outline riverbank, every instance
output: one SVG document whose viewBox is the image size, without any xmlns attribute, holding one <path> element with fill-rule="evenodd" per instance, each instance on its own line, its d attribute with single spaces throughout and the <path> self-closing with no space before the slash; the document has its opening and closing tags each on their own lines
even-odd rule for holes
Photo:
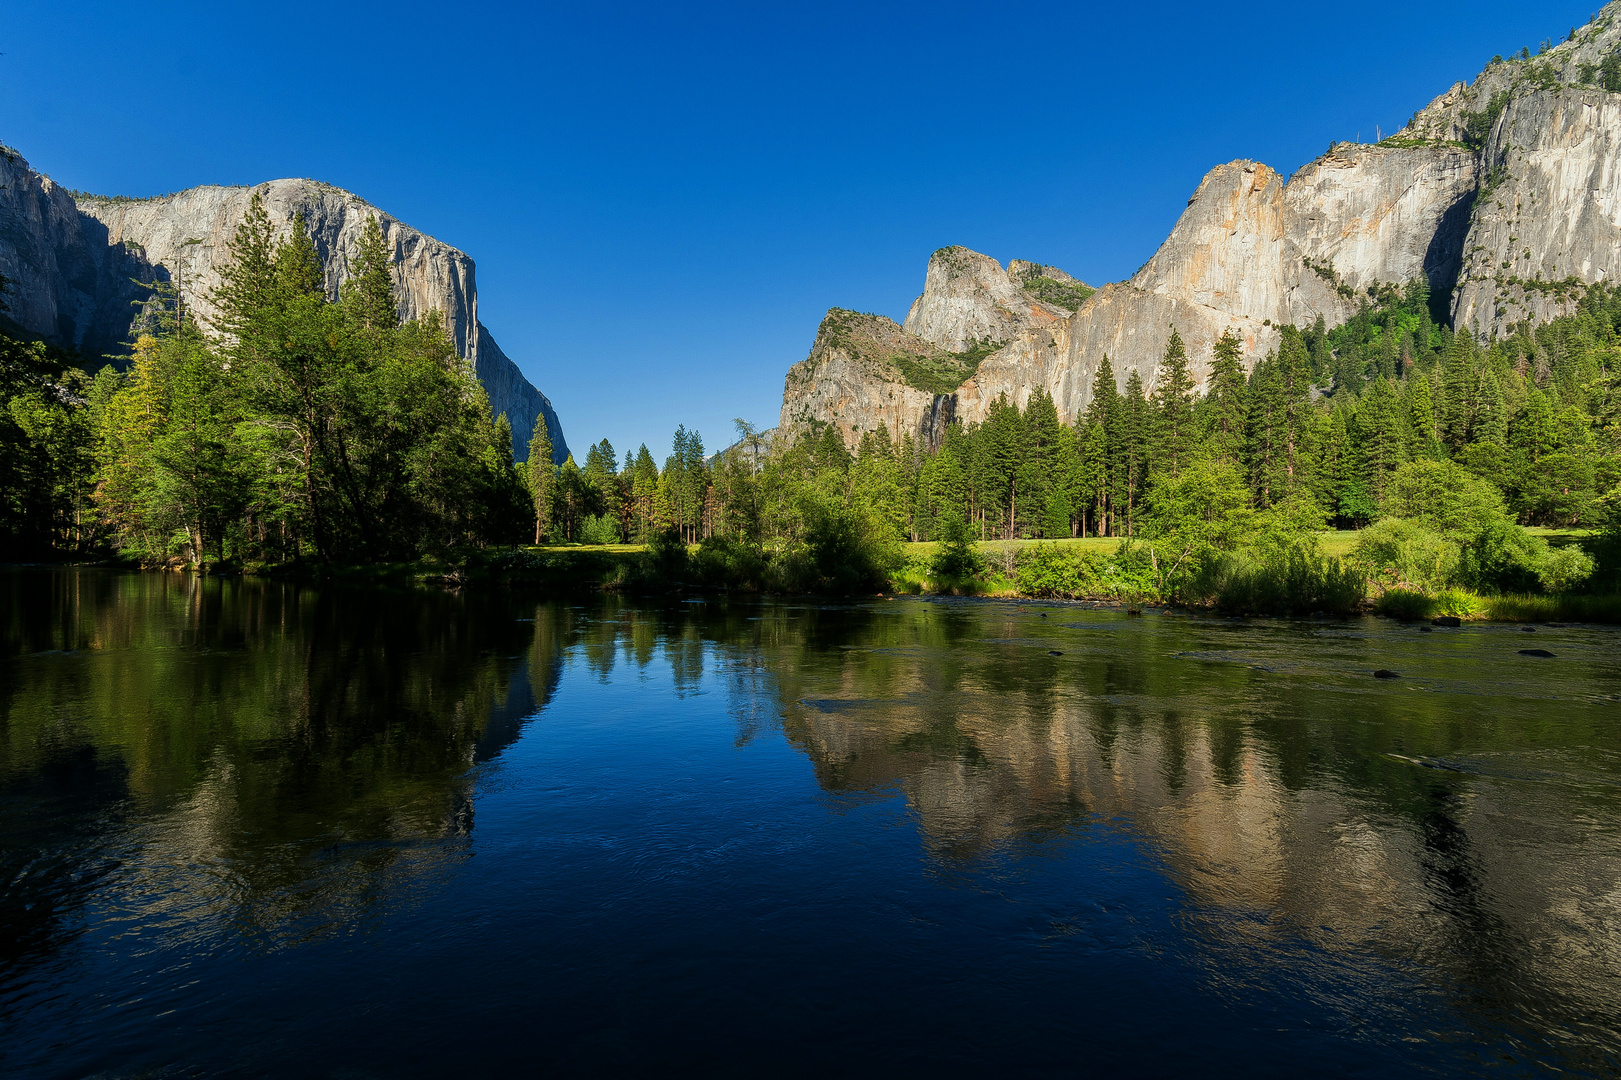
<svg viewBox="0 0 1621 1080">
<path fill-rule="evenodd" d="M 1136 607 L 1147 605 L 1254 615 L 1371 613 L 1411 622 L 1449 615 L 1465 621 L 1524 623 L 1562 622 L 1621 623 L 1621 595 L 1573 592 L 1493 594 L 1455 588 L 1429 592 L 1400 588 L 1380 589 L 1354 575 L 1345 559 L 1357 533 L 1324 532 L 1317 536 L 1317 554 L 1301 564 L 1279 568 L 1241 568 L 1249 577 L 1196 598 L 1163 591 L 1153 555 L 1141 545 L 1124 544 L 1117 538 L 993 541 L 973 545 L 982 563 L 977 572 L 947 577 L 936 573 L 940 543 L 903 543 L 886 573 L 845 585 L 818 579 L 802 551 L 759 551 L 715 540 L 700 545 L 572 544 L 476 549 L 441 558 L 359 565 L 299 564 L 211 567 L 208 574 L 399 589 L 432 588 L 512 589 L 546 594 L 616 592 L 632 595 L 708 592 L 766 595 L 827 594 L 947 595 Z M 1579 542 L 1586 534 L 1571 531 L 1537 530 L 1554 547 Z M 135 564 L 111 560 L 94 564 L 135 569 Z M 187 572 L 184 564 L 176 560 L 162 569 Z"/>
</svg>

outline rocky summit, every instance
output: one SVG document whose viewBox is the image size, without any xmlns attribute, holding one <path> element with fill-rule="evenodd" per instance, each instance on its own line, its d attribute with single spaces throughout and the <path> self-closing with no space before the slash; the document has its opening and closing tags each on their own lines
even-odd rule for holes
<svg viewBox="0 0 1621 1080">
<path fill-rule="evenodd" d="M 10 328 L 92 358 L 126 352 L 133 312 L 152 292 L 140 283 L 158 280 L 174 283 L 186 305 L 206 327 L 215 313 L 210 298 L 229 259 L 229 245 L 254 193 L 260 195 L 273 227 L 284 237 L 299 213 L 324 264 L 328 290 L 334 298 L 349 272 L 366 221 L 374 216 L 393 255 L 401 318 L 411 319 L 437 309 L 442 315 L 460 356 L 474 368 L 496 414 L 505 414 L 512 428 L 515 455 L 524 460 L 535 421 L 544 419 L 559 463 L 569 455 L 560 424 L 550 401 L 528 381 L 479 320 L 474 261 L 464 253 L 401 222 L 349 192 L 314 180 L 282 179 L 250 187 L 202 186 L 154 198 L 105 197 L 71 192 L 31 168 L 18 154 L 0 147 L 0 273 L 13 284 L 5 299 Z"/>
<path fill-rule="evenodd" d="M 1240 159 L 1207 173 L 1169 236 L 1131 279 L 1092 290 L 1057 269 L 1015 259 L 1005 270 L 995 259 L 958 246 L 931 256 L 923 289 L 902 326 L 880 317 L 830 311 L 807 358 L 788 372 L 779 422 L 785 431 L 834 424 L 850 445 L 878 426 L 934 444 L 950 421 L 978 422 L 1002 393 L 1022 407 L 1038 387 L 1051 394 L 1062 417 L 1073 418 L 1089 404 L 1097 371 L 1106 355 L 1122 388 L 1134 371 L 1150 391 L 1173 327 L 1185 340 L 1198 384 L 1208 379 L 1215 341 L 1229 328 L 1242 340 L 1247 367 L 1276 348 L 1284 325 L 1342 324 L 1380 287 L 1424 279 L 1456 328 L 1490 338 L 1525 320 L 1543 321 L 1572 311 L 1587 285 L 1614 278 L 1621 264 L 1621 0 L 1615 0 L 1569 40 L 1538 54 L 1494 59 L 1472 84 L 1456 84 L 1378 145 L 1339 143 L 1287 179 L 1265 164 Z"/>
</svg>

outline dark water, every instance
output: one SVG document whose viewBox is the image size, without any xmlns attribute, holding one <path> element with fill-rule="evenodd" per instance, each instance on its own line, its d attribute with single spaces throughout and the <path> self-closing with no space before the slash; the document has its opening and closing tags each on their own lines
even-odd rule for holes
<svg viewBox="0 0 1621 1080">
<path fill-rule="evenodd" d="M 10 1076 L 445 1076 L 519 1072 L 899 1075 L 967 1073 L 1333 1075 L 1615 1073 L 1621 1060 L 1621 639 L 1610 629 L 1481 627 L 1428 633 L 1384 621 L 1246 622 L 997 602 L 561 604 L 498 596 L 380 593 L 88 571 L 0 572 L 0 1072 Z"/>
</svg>

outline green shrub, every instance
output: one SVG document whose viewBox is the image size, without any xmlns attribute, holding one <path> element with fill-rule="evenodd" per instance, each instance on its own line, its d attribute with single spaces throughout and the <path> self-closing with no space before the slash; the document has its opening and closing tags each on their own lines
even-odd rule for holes
<svg viewBox="0 0 1621 1080">
<path fill-rule="evenodd" d="M 764 553 L 752 545 L 727 535 L 715 535 L 703 540 L 691 560 L 691 575 L 698 583 L 715 588 L 758 590 L 765 583 L 767 566 Z"/>
<path fill-rule="evenodd" d="M 848 506 L 833 498 L 811 496 L 801 505 L 805 524 L 805 551 L 816 580 L 814 587 L 836 592 L 850 592 L 884 588 L 892 571 L 899 568 L 903 561 L 898 539 L 892 535 L 892 528 L 875 513 Z"/>
<path fill-rule="evenodd" d="M 1454 580 L 1458 570 L 1459 548 L 1421 521 L 1397 518 L 1385 518 L 1359 532 L 1348 560 L 1380 590 L 1394 589 L 1428 591 L 1444 587 Z"/>
<path fill-rule="evenodd" d="M 1081 598 L 1097 598 L 1112 595 L 1107 584 L 1107 560 L 1099 553 L 1049 543 L 1032 545 L 1021 550 L 1016 557 L 1016 584 L 1020 595 L 1032 597 L 1076 599 Z"/>
<path fill-rule="evenodd" d="M 940 525 L 940 541 L 929 568 L 931 576 L 956 582 L 979 576 L 986 571 L 986 561 L 977 544 L 973 542 L 971 525 L 955 513 L 945 516 Z"/>
<path fill-rule="evenodd" d="M 1465 620 L 1487 617 L 1487 605 L 1483 598 L 1469 591 L 1460 589 L 1447 589 L 1431 595 L 1408 589 L 1395 588 L 1387 591 L 1375 602 L 1374 613 L 1404 620 L 1421 620 L 1443 615 L 1453 616 Z"/>
<path fill-rule="evenodd" d="M 1547 550 L 1537 577 L 1543 588 L 1551 592 L 1564 592 L 1576 590 L 1593 576 L 1596 565 L 1594 559 L 1579 547 L 1569 546 Z"/>
<path fill-rule="evenodd" d="M 1451 616 L 1466 620 L 1482 618 L 1487 614 L 1487 605 L 1481 596 L 1468 590 L 1454 588 L 1441 591 L 1430 597 L 1430 614 Z"/>
<path fill-rule="evenodd" d="M 1433 600 L 1422 592 L 1397 587 L 1386 590 L 1376 601 L 1374 607 L 1375 613 L 1407 621 L 1412 621 L 1430 618 Z"/>
<path fill-rule="evenodd" d="M 1595 558 L 1596 568 L 1591 584 L 1602 589 L 1621 590 L 1621 488 L 1617 488 L 1599 501 L 1596 516 L 1598 530 L 1590 545 L 1590 549 Z"/>
<path fill-rule="evenodd" d="M 1391 477 L 1381 504 L 1382 517 L 1414 519 L 1455 542 L 1478 533 L 1487 526 L 1508 520 L 1502 497 L 1495 487 L 1454 462 L 1429 460 L 1404 463 Z"/>
<path fill-rule="evenodd" d="M 1499 592 L 1532 592 L 1539 586 L 1539 575 L 1548 553 L 1547 543 L 1505 518 L 1487 522 L 1461 546 L 1457 577 L 1460 583 L 1477 590 Z"/>
<path fill-rule="evenodd" d="M 669 583 L 684 579 L 689 563 L 689 553 L 684 538 L 676 528 L 667 528 L 654 533 L 647 546 L 644 558 L 647 575 L 656 583 Z"/>
<path fill-rule="evenodd" d="M 1197 580 L 1200 591 L 1222 610 L 1253 614 L 1303 614 L 1317 612 L 1347 613 L 1356 609 L 1366 597 L 1366 579 L 1358 569 L 1334 556 L 1323 554 L 1312 541 L 1271 548 L 1222 553 L 1207 561 Z"/>
<path fill-rule="evenodd" d="M 580 538 L 582 543 L 598 545 L 616 544 L 620 542 L 620 530 L 617 521 L 606 515 L 586 516 L 581 524 Z"/>
</svg>

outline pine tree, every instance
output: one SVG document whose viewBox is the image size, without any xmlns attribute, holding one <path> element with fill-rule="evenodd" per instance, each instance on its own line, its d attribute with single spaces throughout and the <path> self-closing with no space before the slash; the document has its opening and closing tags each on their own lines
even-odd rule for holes
<svg viewBox="0 0 1621 1080">
<path fill-rule="evenodd" d="M 1118 470 L 1117 475 L 1122 488 L 1116 504 L 1124 507 L 1126 536 L 1134 536 L 1137 511 L 1147 485 L 1151 429 L 1151 415 L 1139 372 L 1133 368 L 1119 410 Z"/>
<path fill-rule="evenodd" d="M 1406 459 L 1406 426 L 1400 414 L 1399 401 L 1391 381 L 1381 378 L 1373 381 L 1357 410 L 1354 440 L 1360 451 L 1363 463 L 1362 473 L 1370 494 L 1377 501 L 1383 501 L 1388 480 Z"/>
<path fill-rule="evenodd" d="M 253 352 L 264 328 L 264 317 L 275 293 L 276 271 L 274 234 L 260 194 L 257 190 L 251 197 L 248 208 L 229 245 L 229 259 L 220 271 L 221 283 L 209 297 L 219 312 L 215 327 L 234 342 L 239 350 Z"/>
<path fill-rule="evenodd" d="M 296 213 L 288 240 L 277 249 L 275 261 L 275 283 L 277 292 L 286 301 L 310 297 L 326 297 L 326 285 L 324 264 L 308 232 L 304 215 Z"/>
<path fill-rule="evenodd" d="M 344 302 L 353 325 L 374 332 L 392 330 L 399 325 L 398 306 L 394 288 L 392 251 L 385 241 L 376 217 L 372 216 L 367 220 L 359 240 L 351 276 L 344 284 Z"/>
<path fill-rule="evenodd" d="M 1443 455 L 1437 429 L 1431 382 L 1427 376 L 1415 372 L 1405 383 L 1404 389 L 1407 400 L 1408 418 L 1408 439 L 1406 456 L 1410 460 L 1435 459 Z"/>
<path fill-rule="evenodd" d="M 557 470 L 552 460 L 553 447 L 547 424 L 541 419 L 536 422 L 528 450 L 528 457 L 525 467 L 528 486 L 534 505 L 534 543 L 538 546 L 551 531 L 555 510 L 557 482 Z"/>
<path fill-rule="evenodd" d="M 1005 529 L 1005 538 L 1011 539 L 1015 536 L 1019 497 L 1019 468 L 1025 457 L 1025 436 L 1022 418 L 1017 407 L 1009 402 L 1004 392 L 991 404 L 982 432 L 986 450 L 986 469 L 991 487 L 989 498 L 990 508 L 998 512 Z"/>
<path fill-rule="evenodd" d="M 1081 458 L 1092 487 L 1095 521 L 1100 536 L 1118 535 L 1119 528 L 1115 520 L 1115 479 L 1117 460 L 1116 444 L 1119 437 L 1120 400 L 1110 358 L 1105 354 L 1094 376 L 1092 398 L 1085 415 Z"/>
<path fill-rule="evenodd" d="M 1242 342 L 1229 326 L 1216 343 L 1208 393 L 1205 402 L 1208 418 L 1209 444 L 1214 457 L 1237 464 L 1240 459 L 1244 441 L 1247 384 L 1242 362 Z"/>
<path fill-rule="evenodd" d="M 1191 455 L 1193 443 L 1193 426 L 1194 384 L 1184 343 L 1179 334 L 1173 327 L 1166 351 L 1155 377 L 1154 399 L 1156 428 L 1154 468 L 1168 471 L 1173 478 L 1177 477 Z"/>
</svg>

